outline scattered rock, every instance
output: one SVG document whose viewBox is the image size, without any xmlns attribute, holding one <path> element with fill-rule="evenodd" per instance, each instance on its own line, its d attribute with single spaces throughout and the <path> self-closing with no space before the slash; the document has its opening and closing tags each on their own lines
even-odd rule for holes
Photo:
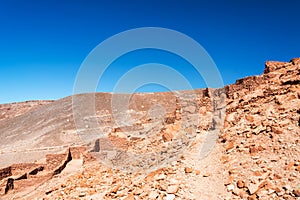
<svg viewBox="0 0 300 200">
<path fill-rule="evenodd" d="M 293 189 L 293 193 L 296 197 L 300 197 L 300 189 L 295 189 L 294 191 Z"/>
<path fill-rule="evenodd" d="M 250 146 L 249 148 L 249 152 L 250 154 L 254 154 L 258 153 L 259 150 L 257 150 L 259 149 L 254 146 Z"/>
<path fill-rule="evenodd" d="M 135 199 L 133 194 L 129 194 L 124 200 L 135 200 Z"/>
<path fill-rule="evenodd" d="M 185 167 L 184 171 L 185 169 L 185 173 L 192 173 L 193 169 L 189 167 Z"/>
<path fill-rule="evenodd" d="M 165 200 L 174 200 L 176 196 L 173 194 L 166 194 Z"/>
<path fill-rule="evenodd" d="M 231 150 L 235 147 L 234 142 L 229 142 L 229 143 L 226 148 L 226 151 L 230 151 Z"/>
<path fill-rule="evenodd" d="M 119 189 L 121 185 L 119 184 L 113 187 L 112 188 L 110 191 L 112 193 L 117 193 L 117 192 Z"/>
<path fill-rule="evenodd" d="M 229 184 L 228 186 L 227 184 L 227 190 L 230 191 L 234 190 L 235 186 L 233 184 Z"/>
<path fill-rule="evenodd" d="M 239 188 L 243 188 L 245 185 L 244 181 L 240 180 L 237 182 L 237 187 Z"/>
<path fill-rule="evenodd" d="M 203 177 L 208 177 L 212 175 L 208 172 L 207 172 L 203 174 Z"/>
<path fill-rule="evenodd" d="M 257 196 L 254 194 L 250 196 L 249 195 L 248 200 L 257 200 Z"/>
<path fill-rule="evenodd" d="M 163 173 L 159 173 L 161 174 L 156 174 L 154 177 L 155 180 L 157 181 L 166 179 L 167 176 Z"/>
<path fill-rule="evenodd" d="M 79 197 L 85 197 L 87 195 L 83 192 L 82 191 L 79 195 Z"/>
<path fill-rule="evenodd" d="M 178 189 L 179 191 L 179 185 L 170 185 L 167 189 L 167 191 L 166 192 L 170 194 L 174 194 L 177 193 Z"/>
<path fill-rule="evenodd" d="M 162 138 L 164 142 L 168 142 L 172 141 L 173 137 L 173 134 L 170 132 L 163 132 L 162 137 Z"/>
<path fill-rule="evenodd" d="M 151 191 L 149 194 L 149 198 L 150 200 L 155 199 L 159 196 L 159 193 L 156 191 Z"/>
<path fill-rule="evenodd" d="M 259 189 L 259 184 L 250 184 L 248 187 L 249 192 L 251 195 L 256 193 Z"/>
</svg>

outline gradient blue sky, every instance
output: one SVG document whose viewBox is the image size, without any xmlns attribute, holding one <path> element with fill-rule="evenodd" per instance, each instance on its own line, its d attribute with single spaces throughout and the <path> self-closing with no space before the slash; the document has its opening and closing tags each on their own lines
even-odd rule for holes
<svg viewBox="0 0 300 200">
<path fill-rule="evenodd" d="M 261 74 L 266 60 L 288 61 L 292 58 L 300 56 L 300 14 L 299 10 L 300 1 L 256 0 L 230 0 L 226 1 L 176 0 L 101 0 L 97 1 L 81 0 L 58 1 L 54 0 L 0 0 L 0 103 L 39 99 L 58 99 L 72 94 L 74 81 L 78 70 L 82 62 L 92 49 L 102 41 L 115 34 L 129 29 L 141 27 L 162 27 L 177 30 L 193 38 L 204 47 L 216 63 L 223 78 L 225 84 L 229 84 L 242 77 Z M 111 91 L 117 79 L 133 65 L 154 62 L 165 64 L 173 67 L 180 66 L 192 76 L 188 64 L 167 52 L 153 51 L 136 52 L 121 58 L 114 63 L 111 73 L 107 72 L 104 78 L 104 87 L 99 87 L 99 91 Z M 193 87 L 206 87 L 201 82 L 191 78 Z M 162 90 L 158 87 L 144 87 L 145 90 Z"/>
</svg>

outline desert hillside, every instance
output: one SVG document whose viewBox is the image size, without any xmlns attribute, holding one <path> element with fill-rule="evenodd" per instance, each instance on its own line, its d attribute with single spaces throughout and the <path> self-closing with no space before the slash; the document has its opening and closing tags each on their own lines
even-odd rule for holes
<svg viewBox="0 0 300 200">
<path fill-rule="evenodd" d="M 269 61 L 265 63 L 265 69 L 262 75 L 243 78 L 232 84 L 219 89 L 202 89 L 187 91 L 141 94 L 112 94 L 108 93 L 82 94 L 68 97 L 55 101 L 37 101 L 0 105 L 0 199 L 160 199 L 172 200 L 187 199 L 266 199 L 297 199 L 300 195 L 300 57 L 287 62 L 277 62 Z M 94 98 L 92 113 L 87 109 L 91 98 Z"/>
<path fill-rule="evenodd" d="M 6 119 L 13 118 L 19 115 L 21 115 L 34 109 L 38 108 L 43 105 L 45 105 L 49 103 L 51 103 L 54 101 L 25 101 L 27 102 L 22 102 L 7 104 L 1 104 L 0 107 L 0 121 Z"/>
</svg>

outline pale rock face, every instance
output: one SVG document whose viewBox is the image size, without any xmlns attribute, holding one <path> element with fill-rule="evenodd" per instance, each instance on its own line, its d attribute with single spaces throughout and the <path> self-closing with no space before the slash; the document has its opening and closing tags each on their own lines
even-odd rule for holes
<svg viewBox="0 0 300 200">
<path fill-rule="evenodd" d="M 216 107 L 211 100 L 213 94 L 219 90 L 208 89 L 192 91 L 196 94 L 195 101 L 180 101 L 171 93 L 137 94 L 133 95 L 127 110 L 114 113 L 111 104 L 112 94 L 96 93 L 96 116 L 83 116 L 79 131 L 74 123 L 71 97 L 51 102 L 34 102 L 0 105 L 0 199 L 72 199 L 122 199 L 131 200 L 154 199 L 167 200 L 192 199 L 295 199 L 300 196 L 300 83 L 300 57 L 287 62 L 266 62 L 264 73 L 259 76 L 248 77 L 238 80 L 234 84 L 225 86 L 226 106 L 225 122 L 217 136 L 217 140 L 211 152 L 204 157 L 199 158 L 199 151 L 205 143 L 208 133 L 221 124 L 218 120 L 212 121 L 212 117 L 221 106 Z M 158 101 L 164 109 L 164 115 L 157 117 L 147 111 L 155 112 L 154 108 Z M 114 120 L 128 118 L 137 119 L 132 125 L 117 125 Z M 104 138 L 97 137 L 96 129 L 90 122 L 96 119 Z M 96 138 L 88 145 L 82 146 L 86 137 L 91 135 Z M 83 104 L 86 95 L 79 95 Z M 197 124 L 193 124 L 195 117 L 199 117 Z M 130 157 L 123 152 L 129 152 L 135 156 Z M 191 91 L 184 91 L 185 96 L 190 95 Z M 188 139 L 196 136 L 188 145 Z M 145 157 L 149 153 L 153 153 L 153 157 Z M 128 167 L 129 170 L 124 170 L 120 167 Z M 120 96 L 121 103 L 124 96 Z M 183 152 L 178 153 L 186 146 Z"/>
<path fill-rule="evenodd" d="M 149 195 L 149 199 L 151 199 L 151 200 L 155 199 L 159 196 L 158 192 L 154 191 L 151 191 Z"/>
<path fill-rule="evenodd" d="M 173 194 L 167 194 L 165 198 L 165 200 L 174 200 L 175 199 L 175 195 Z"/>
<path fill-rule="evenodd" d="M 170 194 L 174 194 L 177 193 L 178 189 L 179 191 L 179 185 L 170 185 L 167 190 L 166 192 Z"/>
</svg>

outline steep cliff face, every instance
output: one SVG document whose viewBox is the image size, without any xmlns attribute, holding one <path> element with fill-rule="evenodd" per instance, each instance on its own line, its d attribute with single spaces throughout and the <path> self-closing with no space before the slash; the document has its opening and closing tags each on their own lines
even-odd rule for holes
<svg viewBox="0 0 300 200">
<path fill-rule="evenodd" d="M 5 142 L 0 143 L 2 153 L 0 157 L 4 161 L 2 172 L 2 186 L 13 178 L 14 172 L 11 165 L 14 161 L 8 157 L 18 158 L 19 151 L 12 151 L 16 145 L 21 144 L 20 149 L 29 155 L 27 161 L 36 156 L 41 157 L 52 152 L 64 151 L 71 145 L 84 145 L 85 147 L 71 147 L 72 159 L 63 160 L 66 154 L 48 154 L 46 161 L 36 161 L 33 167 L 44 166 L 43 171 L 28 177 L 31 187 L 22 184 L 22 188 L 10 189 L 2 198 L 15 198 L 32 199 L 37 197 L 47 199 L 59 198 L 66 199 L 72 198 L 95 199 L 219 199 L 294 199 L 300 195 L 300 59 L 296 58 L 288 62 L 266 62 L 263 75 L 243 78 L 221 89 L 208 89 L 170 93 L 161 93 L 125 95 L 95 94 L 95 114 L 91 115 L 81 110 L 85 114 L 76 125 L 72 108 L 72 97 L 62 99 L 16 117 L 0 122 L 0 130 Z M 54 174 L 49 167 L 57 158 L 62 158 L 64 166 L 58 175 L 50 177 L 46 174 Z M 96 130 L 92 123 L 94 120 L 100 128 L 102 135 L 90 141 L 90 135 L 94 136 Z M 88 95 L 79 95 L 77 100 L 80 105 L 88 99 Z M 128 124 L 128 116 L 135 120 L 133 124 Z M 203 149 L 209 153 L 203 156 Z M 36 178 L 36 184 L 29 178 Z M 23 170 L 21 175 L 29 172 Z M 6 144 L 11 140 L 11 146 Z M 43 178 L 38 179 L 40 173 Z M 3 187 L 0 192 L 5 192 Z"/>
</svg>

